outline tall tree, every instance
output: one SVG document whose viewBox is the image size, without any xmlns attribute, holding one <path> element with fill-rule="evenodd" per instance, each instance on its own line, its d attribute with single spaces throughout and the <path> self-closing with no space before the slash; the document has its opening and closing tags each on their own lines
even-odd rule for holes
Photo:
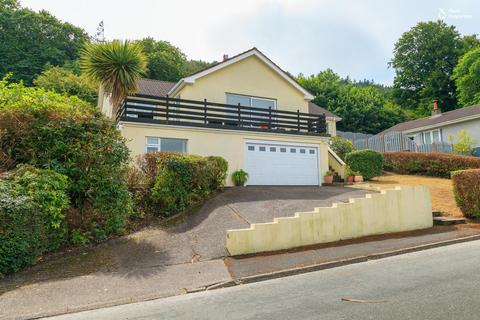
<svg viewBox="0 0 480 320">
<path fill-rule="evenodd" d="M 453 70 L 459 58 L 472 39 L 468 38 L 464 41 L 454 26 L 448 26 L 442 21 L 430 22 L 421 22 L 402 35 L 395 45 L 393 58 L 390 64 L 395 70 L 393 94 L 396 102 L 404 108 L 413 109 L 420 116 L 429 114 L 433 99 L 438 101 L 443 110 L 447 111 L 456 108 L 455 83 L 451 78 Z"/>
<path fill-rule="evenodd" d="M 480 104 L 480 46 L 479 46 L 467 52 L 464 56 L 462 56 L 454 70 L 453 75 L 457 88 L 457 93 L 459 104 L 462 106 L 467 106 L 475 104 Z"/>
<path fill-rule="evenodd" d="M 153 79 L 169 81 L 179 81 L 184 75 L 184 65 L 186 62 L 186 55 L 178 48 L 165 41 L 157 41 L 152 38 L 146 38 L 136 42 L 141 44 L 148 59 L 148 63 L 146 77 Z"/>
<path fill-rule="evenodd" d="M 35 12 L 29 9 L 22 8 L 16 0 L 0 0 L 0 77 L 10 72 L 14 73 L 11 80 L 16 81 L 22 80 L 27 84 L 31 84 L 34 78 L 41 73 L 46 65 L 63 65 L 66 61 L 77 59 L 81 48 L 88 39 L 88 35 L 83 30 L 68 23 L 64 23 L 45 11 Z"/>
<path fill-rule="evenodd" d="M 81 68 L 84 73 L 93 80 L 99 83 L 100 87 L 99 97 L 102 97 L 104 91 L 109 93 L 111 102 L 113 106 L 112 111 L 114 115 L 120 103 L 127 95 L 136 91 L 139 78 L 146 72 L 146 67 L 147 61 L 145 56 L 139 43 L 131 43 L 127 41 L 123 42 L 116 40 L 108 43 L 95 43 L 89 44 L 82 50 L 81 61 Z"/>
<path fill-rule="evenodd" d="M 188 60 L 184 63 L 183 70 L 183 76 L 187 76 L 193 74 L 210 66 L 216 63 L 217 62 L 208 62 L 201 60 Z"/>
<path fill-rule="evenodd" d="M 389 100 L 389 93 L 387 87 L 381 86 L 369 81 L 352 82 L 348 79 L 343 79 L 337 74 L 330 69 L 328 69 L 310 77 L 298 76 L 297 81 L 315 96 L 314 102 L 320 106 L 324 107 L 341 117 L 342 121 L 337 124 L 339 130 L 369 133 L 377 133 L 394 125 L 395 124 L 404 120 L 404 112 L 395 104 Z"/>
</svg>

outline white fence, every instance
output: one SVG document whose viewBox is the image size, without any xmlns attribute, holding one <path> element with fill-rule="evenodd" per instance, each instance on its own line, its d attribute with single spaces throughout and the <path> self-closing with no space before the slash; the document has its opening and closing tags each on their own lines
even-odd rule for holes
<svg viewBox="0 0 480 320">
<path fill-rule="evenodd" d="M 352 140 L 357 150 L 372 149 L 381 152 L 395 152 L 406 151 L 427 153 L 432 152 L 451 153 L 453 152 L 451 144 L 443 142 L 428 144 L 416 144 L 413 140 L 399 132 L 390 132 L 383 135 L 378 135 L 363 139 L 357 140 Z"/>
<path fill-rule="evenodd" d="M 347 139 L 353 142 L 360 140 L 367 139 L 374 136 L 375 135 L 362 133 L 354 132 L 345 132 L 337 130 L 336 132 L 337 136 Z"/>
</svg>

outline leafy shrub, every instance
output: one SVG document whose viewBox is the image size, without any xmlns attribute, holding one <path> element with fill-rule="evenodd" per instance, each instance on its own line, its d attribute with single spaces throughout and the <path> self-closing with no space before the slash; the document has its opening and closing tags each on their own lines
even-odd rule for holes
<svg viewBox="0 0 480 320">
<path fill-rule="evenodd" d="M 210 178 L 210 189 L 214 190 L 218 190 L 224 187 L 225 181 L 227 176 L 228 166 L 228 162 L 224 158 L 217 156 L 210 156 L 206 157 L 207 163 L 207 170 L 210 175 L 209 180 Z"/>
<path fill-rule="evenodd" d="M 461 130 L 457 136 L 451 135 L 449 135 L 448 139 L 452 144 L 454 153 L 461 155 L 467 155 L 467 156 L 471 155 L 472 150 L 477 144 L 478 140 L 470 136 L 468 130 Z"/>
<path fill-rule="evenodd" d="M 355 151 L 355 148 L 353 144 L 350 140 L 338 136 L 334 136 L 330 138 L 330 146 L 333 151 L 344 161 L 345 161 L 345 155 L 348 153 Z"/>
<path fill-rule="evenodd" d="M 456 202 L 463 214 L 467 217 L 472 218 L 480 218 L 480 169 L 471 169 L 467 170 L 454 171 L 451 175 L 454 188 L 454 193 Z"/>
<path fill-rule="evenodd" d="M 196 202 L 201 201 L 214 191 L 222 188 L 225 180 L 228 164 L 222 157 L 204 157 L 166 152 L 146 153 L 137 160 L 138 169 L 132 168 L 129 175 L 129 186 L 140 211 L 139 216 L 144 218 L 148 211 L 168 216 L 184 210 Z"/>
<path fill-rule="evenodd" d="M 98 86 L 90 80 L 84 75 L 75 75 L 72 71 L 62 67 L 54 66 L 45 70 L 33 81 L 36 86 L 62 94 L 66 94 L 70 96 L 76 96 L 83 100 L 95 105 L 97 101 L 97 94 Z"/>
<path fill-rule="evenodd" d="M 43 170 L 27 166 L 23 166 L 17 170 L 11 172 L 0 180 L 0 276 L 16 271 L 35 262 L 42 254 L 56 249 L 66 241 L 67 232 L 64 218 L 64 211 L 69 205 L 67 190 L 69 185 L 67 177 L 50 170 Z"/>
<path fill-rule="evenodd" d="M 232 173 L 232 180 L 235 186 L 242 186 L 245 184 L 248 179 L 248 173 L 246 172 L 242 169 L 238 170 L 236 170 L 236 171 Z"/>
<path fill-rule="evenodd" d="M 450 178 L 450 172 L 459 170 L 480 168 L 480 158 L 440 153 L 422 153 L 400 152 L 394 152 L 390 153 L 384 153 L 384 166 L 385 170 L 401 174 L 407 174 L 431 176 L 437 177 Z"/>
<path fill-rule="evenodd" d="M 131 199 L 124 178 L 127 168 L 129 152 L 123 139 L 112 121 L 107 119 L 91 105 L 75 97 L 69 97 L 46 91 L 40 88 L 27 88 L 20 84 L 8 84 L 4 78 L 0 85 L 0 149 L 16 163 L 26 163 L 41 168 L 51 169 L 68 177 L 71 182 L 68 192 L 71 200 L 72 209 L 67 212 L 68 230 L 79 229 L 91 240 L 101 240 L 112 233 L 122 230 L 126 216 L 131 210 Z"/>
<path fill-rule="evenodd" d="M 373 150 L 363 150 L 359 151 L 355 151 L 347 154 L 344 160 L 351 170 L 357 172 L 361 174 L 365 180 L 369 180 L 375 177 L 382 175 L 383 165 L 383 158 L 382 154 Z"/>
</svg>

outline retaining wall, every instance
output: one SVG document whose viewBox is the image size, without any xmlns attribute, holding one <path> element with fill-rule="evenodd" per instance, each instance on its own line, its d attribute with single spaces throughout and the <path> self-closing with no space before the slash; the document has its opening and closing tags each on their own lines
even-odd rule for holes
<svg viewBox="0 0 480 320">
<path fill-rule="evenodd" d="M 300 212 L 291 217 L 275 218 L 272 223 L 261 223 L 253 224 L 247 229 L 227 230 L 227 236 L 226 247 L 231 255 L 237 255 L 280 250 L 315 244 L 325 243 L 371 235 L 390 233 L 429 228 L 433 226 L 430 190 L 423 186 L 414 186 L 412 187 L 400 187 L 366 195 L 365 198 L 350 199 L 348 203 L 335 203 L 330 207 L 319 207 L 310 212 Z"/>
</svg>

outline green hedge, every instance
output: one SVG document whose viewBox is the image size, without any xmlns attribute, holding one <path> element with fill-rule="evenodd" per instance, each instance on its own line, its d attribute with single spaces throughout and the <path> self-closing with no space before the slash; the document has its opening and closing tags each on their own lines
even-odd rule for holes
<svg viewBox="0 0 480 320">
<path fill-rule="evenodd" d="M 345 155 L 356 150 L 353 144 L 350 140 L 337 136 L 335 136 L 330 138 L 330 146 L 333 151 L 344 161 L 345 161 Z"/>
<path fill-rule="evenodd" d="M 382 175 L 383 165 L 383 159 L 382 154 L 373 150 L 363 150 L 359 151 L 356 151 L 346 154 L 345 161 L 349 168 L 354 172 L 358 172 L 362 175 L 365 180 L 369 180 L 375 177 Z"/>
<path fill-rule="evenodd" d="M 480 218 L 480 169 L 472 169 L 468 170 L 454 171 L 451 175 L 454 188 L 454 193 L 457 204 L 465 216 L 471 218 Z"/>
<path fill-rule="evenodd" d="M 69 185 L 67 177 L 50 170 L 44 170 L 23 166 L 0 179 L 0 276 L 16 271 L 35 262 L 42 254 L 59 248 L 67 239 L 67 232 L 64 211 L 69 205 L 69 199 L 67 193 Z"/>
<path fill-rule="evenodd" d="M 124 140 L 112 121 L 106 118 L 91 105 L 75 97 L 68 97 L 36 88 L 27 88 L 20 84 L 8 84 L 4 79 L 0 84 L 0 148 L 12 163 L 27 163 L 39 168 L 51 169 L 68 177 L 71 182 L 68 191 L 72 207 L 68 212 L 67 220 L 69 234 L 81 234 L 87 241 L 101 241 L 111 234 L 122 230 L 126 217 L 132 210 L 131 196 L 127 188 L 125 177 L 128 164 L 129 153 Z"/>
<path fill-rule="evenodd" d="M 205 157 L 165 152 L 146 153 L 140 157 L 137 163 L 139 169 L 132 169 L 129 180 L 130 190 L 134 193 L 138 209 L 145 215 L 149 212 L 153 212 L 161 216 L 168 216 L 183 211 L 195 203 L 203 200 L 215 190 L 220 190 L 224 185 L 228 167 L 227 161 L 220 157 Z"/>
<path fill-rule="evenodd" d="M 424 153 L 402 152 L 390 152 L 388 153 L 384 153 L 384 166 L 385 170 L 401 174 L 407 174 L 431 176 L 437 177 L 450 178 L 450 172 L 459 170 L 480 168 L 480 158 L 442 153 Z"/>
</svg>

